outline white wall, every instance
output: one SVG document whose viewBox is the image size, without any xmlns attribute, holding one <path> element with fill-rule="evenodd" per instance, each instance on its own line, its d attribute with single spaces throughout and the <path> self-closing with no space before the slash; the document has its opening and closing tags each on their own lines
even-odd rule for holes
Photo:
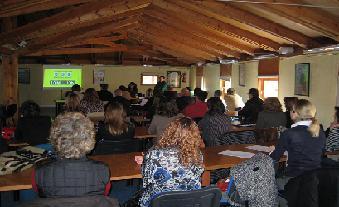
<svg viewBox="0 0 339 207">
<path fill-rule="evenodd" d="M 205 89 L 208 93 L 208 97 L 213 97 L 214 95 L 215 90 L 220 90 L 220 65 L 218 64 L 207 64 L 203 69 L 203 74 L 205 85 Z"/>
<path fill-rule="evenodd" d="M 252 62 L 248 62 L 240 63 L 240 64 L 244 64 L 245 70 L 245 86 L 240 86 L 239 84 L 239 63 L 235 64 L 232 65 L 232 72 L 231 85 L 236 91 L 243 99 L 245 103 L 248 99 L 248 90 L 251 88 L 257 88 L 258 86 L 258 61 L 250 61 Z"/>
</svg>

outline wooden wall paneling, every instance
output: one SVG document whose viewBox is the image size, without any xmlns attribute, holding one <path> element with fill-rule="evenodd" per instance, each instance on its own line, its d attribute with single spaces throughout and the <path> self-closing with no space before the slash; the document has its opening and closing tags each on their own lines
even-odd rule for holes
<svg viewBox="0 0 339 207">
<path fill-rule="evenodd" d="M 259 60 L 258 69 L 258 76 L 278 76 L 279 74 L 279 58 L 274 58 L 270 59 L 265 59 Z"/>
<path fill-rule="evenodd" d="M 231 77 L 232 75 L 232 64 L 220 64 L 220 76 L 226 76 Z"/>
</svg>

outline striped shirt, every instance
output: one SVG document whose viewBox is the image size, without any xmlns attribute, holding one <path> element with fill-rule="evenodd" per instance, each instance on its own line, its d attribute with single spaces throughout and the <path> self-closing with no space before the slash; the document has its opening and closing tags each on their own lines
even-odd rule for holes
<svg viewBox="0 0 339 207">
<path fill-rule="evenodd" d="M 339 150 L 339 128 L 335 127 L 333 128 L 331 128 L 328 136 L 326 142 L 326 151 L 335 151 Z"/>
</svg>

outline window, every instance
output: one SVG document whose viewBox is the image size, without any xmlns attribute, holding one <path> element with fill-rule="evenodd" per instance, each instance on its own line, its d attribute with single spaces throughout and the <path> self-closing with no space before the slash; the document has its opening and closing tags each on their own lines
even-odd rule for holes
<svg viewBox="0 0 339 207">
<path fill-rule="evenodd" d="M 156 75 L 142 75 L 141 79 L 142 77 L 141 84 L 144 85 L 153 85 L 157 84 L 157 82 L 158 76 Z"/>
<path fill-rule="evenodd" d="M 259 89 L 260 96 L 261 98 L 274 97 L 278 97 L 278 77 L 259 77 L 258 79 L 259 85 L 258 89 Z"/>
</svg>

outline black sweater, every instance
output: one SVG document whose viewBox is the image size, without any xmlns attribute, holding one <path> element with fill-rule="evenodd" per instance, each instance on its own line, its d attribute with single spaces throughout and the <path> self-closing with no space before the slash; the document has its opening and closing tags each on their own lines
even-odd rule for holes
<svg viewBox="0 0 339 207">
<path fill-rule="evenodd" d="M 288 153 L 288 158 L 287 165 L 288 163 L 286 174 L 287 176 L 294 177 L 299 175 L 306 171 L 312 170 L 321 167 L 321 161 L 325 146 L 326 138 L 324 133 L 321 129 L 318 137 L 312 137 L 309 131 L 307 126 L 300 125 L 293 128 L 287 130 L 282 133 L 280 138 L 276 146 L 274 151 L 270 155 L 275 161 L 279 161 L 280 158 L 286 150 Z"/>
</svg>

